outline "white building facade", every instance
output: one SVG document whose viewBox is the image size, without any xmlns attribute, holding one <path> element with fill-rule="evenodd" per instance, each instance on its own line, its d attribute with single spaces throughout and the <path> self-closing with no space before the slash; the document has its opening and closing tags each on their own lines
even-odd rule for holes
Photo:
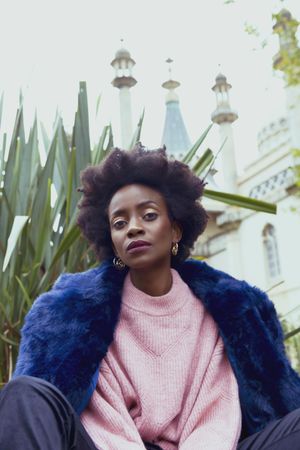
<svg viewBox="0 0 300 450">
<path fill-rule="evenodd" d="M 194 253 L 199 256 L 203 255 L 212 266 L 245 280 L 268 292 L 283 322 L 286 333 L 300 327 L 300 267 L 298 266 L 300 257 L 300 201 L 299 190 L 295 184 L 295 175 L 293 169 L 297 162 L 292 150 L 296 148 L 300 149 L 300 85 L 286 86 L 287 108 L 286 117 L 282 117 L 263 128 L 258 136 L 258 157 L 246 167 L 242 176 L 237 177 L 234 161 L 234 143 L 232 131 L 233 115 L 230 119 L 231 112 L 228 95 L 224 86 L 230 87 L 223 75 L 223 97 L 227 111 L 227 118 L 217 100 L 217 108 L 211 119 L 220 125 L 222 138 L 228 133 L 228 138 L 231 148 L 227 148 L 228 156 L 224 155 L 222 170 L 227 172 L 222 190 L 277 204 L 277 214 L 273 215 L 229 206 L 222 212 L 209 211 L 210 218 L 207 233 L 200 237 Z M 299 335 L 286 341 L 294 366 L 300 369 Z M 275 26 L 280 26 L 278 22 L 292 19 L 288 11 L 282 10 Z M 274 68 L 279 58 L 279 54 L 274 57 Z M 215 90 L 218 83 L 219 74 L 216 80 Z M 225 189 L 236 186 L 236 189 Z"/>
<path fill-rule="evenodd" d="M 282 117 L 264 127 L 258 135 L 258 157 L 245 168 L 243 175 L 238 176 L 235 155 L 237 150 L 234 146 L 234 123 L 238 118 L 238 114 L 230 107 L 229 92 L 231 86 L 223 74 L 219 74 L 212 89 L 216 95 L 216 109 L 212 115 L 212 119 L 220 128 L 220 140 L 222 145 L 226 139 L 221 155 L 221 173 L 223 180 L 219 185 L 221 190 L 277 204 L 277 214 L 273 215 L 226 205 L 204 198 L 203 203 L 210 217 L 207 228 L 195 246 L 193 256 L 205 259 L 209 264 L 238 278 L 243 279 L 267 292 L 274 303 L 287 333 L 300 327 L 300 269 L 298 265 L 300 257 L 300 196 L 296 187 L 293 169 L 296 163 L 291 149 L 300 148 L 300 85 L 286 86 L 286 117 Z M 166 101 L 166 115 L 162 142 L 173 157 L 180 158 L 191 147 L 180 109 L 178 96 L 174 90 L 180 83 L 171 79 L 170 73 L 170 79 L 162 85 L 168 90 Z M 290 23 L 296 23 L 288 10 L 282 10 L 273 29 L 283 31 L 280 35 L 280 50 L 289 51 L 297 51 L 296 27 L 286 27 Z M 294 366 L 300 371 L 300 334 L 286 341 Z M 115 87 L 128 89 L 136 83 L 130 72 L 121 78 L 122 84 L 114 82 Z M 126 115 L 131 116 L 130 108 L 121 105 L 121 121 L 126 129 Z M 280 51 L 274 58 L 274 68 L 284 71 Z M 207 177 L 208 187 L 214 190 L 213 178 Z"/>
</svg>

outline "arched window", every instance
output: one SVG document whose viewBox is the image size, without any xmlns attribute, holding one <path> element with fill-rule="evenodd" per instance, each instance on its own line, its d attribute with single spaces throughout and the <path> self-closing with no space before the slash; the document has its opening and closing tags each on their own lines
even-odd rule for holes
<svg viewBox="0 0 300 450">
<path fill-rule="evenodd" d="M 279 276 L 281 271 L 278 250 L 275 228 L 273 225 L 269 224 L 264 227 L 263 233 L 263 241 L 265 257 L 268 273 L 269 278 L 275 278 Z"/>
</svg>

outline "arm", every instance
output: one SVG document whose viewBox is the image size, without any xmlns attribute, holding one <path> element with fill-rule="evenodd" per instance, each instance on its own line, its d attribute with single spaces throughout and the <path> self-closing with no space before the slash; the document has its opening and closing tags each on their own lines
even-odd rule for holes
<svg viewBox="0 0 300 450">
<path fill-rule="evenodd" d="M 128 411 L 126 403 L 130 402 L 130 398 L 125 399 L 119 384 L 112 371 L 103 368 L 102 366 L 96 389 L 89 404 L 80 417 L 82 423 L 93 440 L 95 444 L 104 450 L 143 450 L 145 447 L 133 420 Z"/>
<path fill-rule="evenodd" d="M 223 343 L 220 339 L 206 372 L 202 386 L 180 439 L 179 446 L 179 450 L 198 450 L 202 449 L 217 450 L 232 450 L 236 449 L 241 429 L 241 416 L 237 383 L 223 348 Z"/>
</svg>

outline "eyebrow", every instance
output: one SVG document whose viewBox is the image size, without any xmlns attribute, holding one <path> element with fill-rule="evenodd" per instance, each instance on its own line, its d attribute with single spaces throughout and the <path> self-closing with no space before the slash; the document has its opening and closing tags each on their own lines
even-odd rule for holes
<svg viewBox="0 0 300 450">
<path fill-rule="evenodd" d="M 137 204 L 137 207 L 140 208 L 146 206 L 150 204 L 156 204 L 154 205 L 159 206 L 155 201 L 151 200 L 145 200 L 147 201 L 143 201 Z M 118 215 L 122 215 L 126 210 L 125 208 L 121 208 L 112 212 L 111 217 L 112 218 Z"/>
</svg>

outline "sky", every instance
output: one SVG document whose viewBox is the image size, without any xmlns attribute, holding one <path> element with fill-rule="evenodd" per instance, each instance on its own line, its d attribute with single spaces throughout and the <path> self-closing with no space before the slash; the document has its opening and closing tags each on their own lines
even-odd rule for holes
<svg viewBox="0 0 300 450">
<path fill-rule="evenodd" d="M 284 7 L 290 10 L 295 17 L 300 20 L 300 0 L 239 0 L 225 4 L 223 0 L 165 0 L 161 1 L 129 0 L 83 0 L 0 0 L 1 12 L 0 40 L 1 48 L 0 92 L 4 93 L 4 108 L 1 131 L 11 132 L 18 104 L 19 93 L 22 88 L 24 100 L 25 123 L 27 135 L 35 113 L 51 135 L 56 111 L 60 112 L 67 130 L 71 131 L 76 110 L 79 81 L 83 80 L 87 83 L 92 143 L 96 141 L 104 126 L 111 122 L 115 136 L 115 144 L 120 146 L 119 100 L 118 90 L 110 85 L 115 73 L 110 64 L 121 45 L 120 38 L 136 63 L 133 72 L 138 84 L 131 89 L 132 100 L 133 124 L 137 123 L 144 107 L 145 113 L 142 141 L 145 146 L 152 148 L 160 147 L 165 113 L 165 91 L 160 85 L 169 78 L 168 68 L 165 61 L 169 56 L 174 60 L 171 76 L 182 84 L 177 90 L 183 116 L 191 141 L 195 141 L 210 122 L 210 116 L 216 106 L 215 95 L 211 88 L 219 71 L 223 72 L 232 86 L 230 98 L 232 108 L 238 112 L 239 118 L 233 125 L 238 169 L 240 174 L 248 163 L 257 157 L 256 137 L 259 130 L 273 120 L 285 114 L 284 80 L 272 70 L 272 57 L 278 50 L 278 38 L 272 34 L 272 14 Z M 214 125 L 204 145 L 203 150 L 208 146 L 217 151 L 219 143 L 218 126 Z M 245 22 L 259 29 L 260 37 L 250 36 L 245 32 Z M 96 104 L 99 94 L 101 98 L 99 113 L 96 117 Z M 267 44 L 263 49 L 260 44 L 266 38 Z"/>
</svg>

